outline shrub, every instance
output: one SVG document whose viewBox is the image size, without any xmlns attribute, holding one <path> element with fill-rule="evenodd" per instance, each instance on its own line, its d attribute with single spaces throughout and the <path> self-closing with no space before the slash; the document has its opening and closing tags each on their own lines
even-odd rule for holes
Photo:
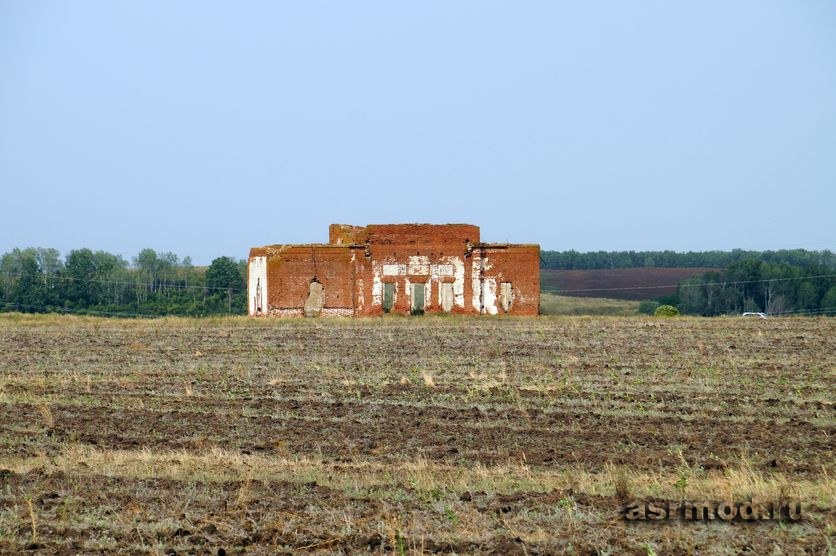
<svg viewBox="0 0 836 556">
<path fill-rule="evenodd" d="M 672 317 L 677 316 L 680 314 L 679 310 L 675 307 L 671 305 L 661 305 L 657 307 L 654 313 L 654 316 L 659 317 Z"/>
<path fill-rule="evenodd" d="M 640 314 L 653 315 L 656 310 L 660 305 L 659 301 L 651 300 L 642 300 L 639 305 L 638 311 Z"/>
</svg>

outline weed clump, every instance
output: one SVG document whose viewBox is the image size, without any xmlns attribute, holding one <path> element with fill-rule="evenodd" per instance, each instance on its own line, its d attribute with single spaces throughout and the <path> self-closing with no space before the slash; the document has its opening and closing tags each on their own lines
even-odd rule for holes
<svg viewBox="0 0 836 556">
<path fill-rule="evenodd" d="M 622 501 L 626 501 L 632 498 L 632 489 L 628 475 L 624 469 L 619 469 L 615 475 L 615 495 Z"/>
<path fill-rule="evenodd" d="M 674 317 L 680 315 L 679 310 L 675 306 L 669 305 L 661 305 L 654 310 L 654 316 L 659 317 Z"/>
<path fill-rule="evenodd" d="M 45 426 L 49 430 L 53 429 L 55 425 L 54 419 L 51 411 L 48 405 L 44 404 L 40 404 L 36 406 L 36 409 L 40 415 Z"/>
</svg>

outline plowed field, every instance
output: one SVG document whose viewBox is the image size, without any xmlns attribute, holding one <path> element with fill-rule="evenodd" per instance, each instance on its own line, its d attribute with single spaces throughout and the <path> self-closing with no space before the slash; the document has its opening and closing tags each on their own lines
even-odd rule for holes
<svg viewBox="0 0 836 556">
<path fill-rule="evenodd" d="M 679 281 L 710 271 L 720 271 L 715 268 L 672 268 L 648 267 L 641 268 L 592 269 L 588 270 L 561 270 L 541 269 L 541 289 L 545 292 L 568 296 L 634 300 L 652 299 L 676 293 Z"/>
<path fill-rule="evenodd" d="M 1 316 L 0 335 L 0 552 L 172 552 L 356 552 L 599 553 L 822 553 L 832 548 L 836 491 L 833 393 L 836 389 L 836 319 L 542 318 L 529 319 L 391 318 L 364 321 L 188 320 L 125 321 L 92 318 Z M 648 497 L 665 500 L 797 499 L 803 503 L 801 522 L 626 523 L 620 512 L 628 500 Z"/>
</svg>

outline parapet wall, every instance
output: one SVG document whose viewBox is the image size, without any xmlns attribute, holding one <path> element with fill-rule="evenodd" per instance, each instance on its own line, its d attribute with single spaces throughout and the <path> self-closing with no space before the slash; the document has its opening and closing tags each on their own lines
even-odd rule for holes
<svg viewBox="0 0 836 556">
<path fill-rule="evenodd" d="M 332 224 L 329 228 L 329 243 L 333 244 L 354 245 L 366 244 L 383 245 L 417 245 L 423 249 L 438 250 L 445 246 L 461 245 L 463 249 L 465 243 L 477 244 L 480 240 L 480 230 L 478 226 L 466 224 L 446 224 L 442 225 L 424 224 L 374 224 L 361 227 L 357 226 L 340 224 Z"/>
</svg>

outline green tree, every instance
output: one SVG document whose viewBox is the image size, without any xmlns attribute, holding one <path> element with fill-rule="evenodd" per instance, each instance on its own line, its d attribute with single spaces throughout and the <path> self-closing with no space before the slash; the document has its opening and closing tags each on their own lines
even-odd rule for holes
<svg viewBox="0 0 836 556">
<path fill-rule="evenodd" d="M 206 286 L 210 291 L 210 296 L 217 298 L 220 294 L 225 296 L 227 312 L 232 312 L 233 298 L 236 298 L 236 308 L 240 297 L 242 308 L 245 295 L 243 292 L 245 285 L 243 277 L 238 264 L 232 258 L 223 256 L 214 259 L 206 272 Z"/>
<path fill-rule="evenodd" d="M 121 256 L 102 251 L 96 251 L 93 255 L 97 289 L 97 305 L 107 305 L 109 309 L 117 309 L 130 295 L 130 275 L 127 270 L 129 265 Z"/>
<path fill-rule="evenodd" d="M 77 307 L 88 307 L 97 303 L 99 290 L 101 285 L 97 282 L 96 269 L 96 258 L 90 249 L 84 248 L 71 251 L 67 257 L 65 265 L 65 276 L 64 293 L 66 302 Z"/>
<path fill-rule="evenodd" d="M 836 310 L 836 285 L 832 285 L 827 291 L 823 297 L 821 304 L 821 308 L 828 311 L 832 311 Z"/>
<path fill-rule="evenodd" d="M 798 287 L 796 295 L 796 305 L 797 309 L 810 310 L 818 307 L 818 291 L 814 284 L 809 281 L 803 281 Z"/>
<path fill-rule="evenodd" d="M 238 290 L 244 288 L 244 281 L 238 265 L 231 257 L 222 256 L 214 259 L 206 272 L 206 284 L 207 288 L 217 290 L 227 289 Z"/>
<path fill-rule="evenodd" d="M 655 311 L 660 305 L 659 301 L 651 300 L 644 300 L 640 302 L 638 310 L 639 314 L 653 315 Z"/>
<path fill-rule="evenodd" d="M 683 313 L 690 314 L 703 314 L 707 309 L 707 301 L 705 293 L 705 289 L 702 285 L 705 281 L 705 275 L 699 275 L 683 280 L 679 285 L 677 290 L 679 301 L 678 305 L 682 310 Z"/>
<path fill-rule="evenodd" d="M 20 269 L 21 271 L 17 280 L 13 296 L 14 308 L 24 312 L 43 312 L 47 310 L 48 301 L 46 295 L 46 289 L 40 267 L 34 257 L 25 257 L 21 260 Z"/>
<path fill-rule="evenodd" d="M 158 260 L 156 252 L 153 249 L 147 248 L 141 251 L 134 259 L 134 264 L 137 270 L 135 276 L 137 285 L 136 290 L 137 302 L 145 301 L 147 292 L 154 292 L 157 279 L 158 265 Z"/>
</svg>

